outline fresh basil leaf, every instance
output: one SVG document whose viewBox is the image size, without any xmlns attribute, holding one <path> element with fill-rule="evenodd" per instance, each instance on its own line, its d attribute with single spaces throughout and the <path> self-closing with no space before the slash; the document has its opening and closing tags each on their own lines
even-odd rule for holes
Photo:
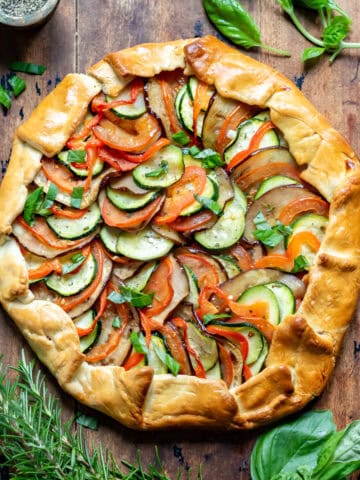
<svg viewBox="0 0 360 480">
<path fill-rule="evenodd" d="M 324 46 L 327 50 L 333 50 L 337 49 L 340 45 L 343 39 L 347 36 L 350 31 L 351 21 L 348 17 L 338 15 L 332 18 L 328 26 L 325 27 L 322 35 Z"/>
<path fill-rule="evenodd" d="M 271 227 L 268 223 L 265 216 L 264 215 L 260 210 L 255 217 L 253 221 L 258 230 L 270 230 L 271 228 Z"/>
<path fill-rule="evenodd" d="M 78 268 L 84 261 L 86 257 L 82 254 L 81 253 L 77 253 L 71 257 L 71 262 L 67 262 L 63 264 L 62 269 L 62 274 L 64 275 L 72 272 Z"/>
<path fill-rule="evenodd" d="M 47 193 L 46 193 L 44 201 L 41 206 L 41 209 L 44 210 L 51 208 L 54 202 L 59 191 L 58 187 L 54 184 L 50 183 Z"/>
<path fill-rule="evenodd" d="M 46 68 L 45 66 L 32 63 L 17 61 L 10 63 L 9 69 L 13 71 L 21 72 L 31 74 L 37 75 L 41 75 L 45 72 Z"/>
<path fill-rule="evenodd" d="M 31 193 L 28 196 L 25 203 L 23 216 L 25 221 L 28 225 L 33 226 L 34 224 L 35 215 L 41 208 L 43 197 L 43 187 L 39 187 Z"/>
<path fill-rule="evenodd" d="M 231 316 L 230 314 L 222 313 L 220 314 L 205 314 L 202 319 L 202 320 L 205 326 L 206 325 L 214 321 L 224 319 L 230 318 Z"/>
<path fill-rule="evenodd" d="M 168 172 L 168 162 L 164 160 L 160 164 L 160 168 L 149 172 L 145 174 L 145 177 L 158 177 Z"/>
<path fill-rule="evenodd" d="M 277 2 L 283 9 L 286 13 L 291 14 L 294 12 L 294 8 L 292 0 L 277 0 Z"/>
<path fill-rule="evenodd" d="M 173 140 L 177 143 L 184 146 L 189 144 L 188 143 L 190 142 L 190 138 L 189 137 L 186 133 L 182 131 L 178 131 L 172 135 L 172 140 Z"/>
<path fill-rule="evenodd" d="M 252 47 L 259 47 L 262 45 L 260 31 L 251 15 L 249 14 L 237 0 L 203 0 L 203 5 L 209 19 L 221 34 L 234 43 L 248 49 Z"/>
<path fill-rule="evenodd" d="M 201 160 L 203 169 L 204 168 L 210 168 L 208 169 L 214 168 L 218 166 L 223 166 L 224 162 L 223 162 L 219 153 L 209 148 L 198 152 L 197 154 L 193 155 L 195 159 L 200 160 Z"/>
<path fill-rule="evenodd" d="M 285 478 L 290 479 L 298 477 L 282 477 L 280 476 L 296 472 L 301 468 L 314 469 L 317 463 L 319 454 L 322 449 L 323 442 L 329 438 L 336 430 L 331 411 L 315 411 L 309 412 L 294 420 L 276 427 L 258 438 L 251 456 L 251 475 L 253 480 L 269 480 L 277 478 L 280 479 Z"/>
<path fill-rule="evenodd" d="M 254 223 L 257 228 L 253 233 L 254 237 L 262 243 L 268 247 L 272 248 L 278 245 L 281 241 L 292 233 L 291 227 L 283 225 L 281 222 L 277 221 L 276 225 L 272 227 L 269 225 L 265 217 L 261 211 L 254 217 Z"/>
<path fill-rule="evenodd" d="M 291 227 L 283 224 L 279 221 L 277 221 L 275 227 L 277 231 L 283 235 L 283 237 L 287 237 L 291 235 L 293 231 Z"/>
<path fill-rule="evenodd" d="M 84 150 L 69 150 L 68 153 L 67 158 L 67 162 L 72 163 L 86 163 L 86 151 Z"/>
<path fill-rule="evenodd" d="M 169 354 L 160 348 L 154 343 L 153 342 L 152 346 L 156 354 L 159 358 L 168 368 L 172 373 L 173 375 L 177 376 L 180 370 L 180 364 Z"/>
<path fill-rule="evenodd" d="M 122 325 L 122 320 L 119 316 L 115 316 L 117 317 L 114 317 L 112 323 L 112 327 L 116 328 L 120 328 Z"/>
<path fill-rule="evenodd" d="M 194 197 L 199 203 L 212 212 L 217 215 L 220 215 L 222 211 L 222 207 L 215 201 L 206 197 L 195 194 Z"/>
<path fill-rule="evenodd" d="M 188 151 L 191 156 L 195 157 L 200 151 L 200 149 L 196 146 L 195 145 L 191 147 Z"/>
<path fill-rule="evenodd" d="M 357 420 L 348 425 L 344 430 L 336 433 L 328 439 L 320 453 L 318 463 L 313 476 L 314 480 L 337 480 L 346 477 L 360 468 L 360 421 Z"/>
<path fill-rule="evenodd" d="M 74 187 L 71 196 L 71 207 L 79 209 L 81 208 L 81 204 L 83 196 L 84 188 L 82 187 Z"/>
<path fill-rule="evenodd" d="M 324 54 L 325 50 L 325 48 L 321 47 L 311 47 L 304 49 L 304 50 L 302 54 L 302 61 L 305 62 L 312 59 L 319 57 Z"/>
<path fill-rule="evenodd" d="M 11 98 L 7 90 L 5 90 L 0 84 L 0 104 L 7 109 L 9 109 L 11 106 Z"/>
<path fill-rule="evenodd" d="M 26 89 L 26 82 L 21 78 L 16 75 L 14 75 L 8 79 L 8 83 L 9 83 L 13 91 L 14 96 L 16 97 Z"/>
<path fill-rule="evenodd" d="M 300 255 L 296 257 L 294 261 L 294 266 L 292 272 L 293 273 L 297 273 L 304 270 L 308 269 L 309 265 L 310 266 L 308 261 L 307 260 L 303 255 Z"/>
<path fill-rule="evenodd" d="M 80 412 L 78 412 L 75 419 L 76 423 L 86 428 L 94 430 L 98 430 L 99 426 L 99 419 L 95 417 L 84 414 Z"/>
<path fill-rule="evenodd" d="M 130 341 L 134 348 L 137 353 L 147 354 L 148 353 L 148 349 L 146 345 L 146 341 L 144 335 L 140 333 L 133 331 L 130 335 Z"/>
<path fill-rule="evenodd" d="M 135 307 L 142 308 L 150 305 L 152 302 L 154 294 L 146 294 L 130 288 L 125 286 L 119 286 L 120 293 L 114 291 L 109 294 L 108 299 L 114 303 L 118 304 L 127 303 L 131 303 L 131 305 Z"/>
</svg>

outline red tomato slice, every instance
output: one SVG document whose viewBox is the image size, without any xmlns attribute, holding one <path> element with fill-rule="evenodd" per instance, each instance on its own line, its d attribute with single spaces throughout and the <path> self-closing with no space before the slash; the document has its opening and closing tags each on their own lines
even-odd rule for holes
<svg viewBox="0 0 360 480">
<path fill-rule="evenodd" d="M 318 197 L 312 197 L 306 198 L 307 197 L 294 200 L 285 206 L 281 211 L 279 215 L 279 221 L 286 225 L 291 224 L 294 219 L 299 215 L 303 214 L 307 212 L 311 212 L 319 214 L 319 215 L 328 216 L 329 212 L 329 204 L 325 201 Z"/>
<path fill-rule="evenodd" d="M 248 191 L 251 187 L 272 176 L 277 175 L 284 175 L 294 179 L 299 179 L 299 174 L 295 168 L 287 163 L 273 162 L 252 170 L 236 179 L 236 182 L 243 191 Z"/>
<path fill-rule="evenodd" d="M 190 233 L 194 231 L 200 230 L 202 228 L 206 228 L 209 223 L 217 219 L 216 215 L 208 210 L 205 210 L 193 215 L 186 217 L 180 217 L 174 222 L 168 225 L 173 229 L 179 232 L 186 232 Z"/>
<path fill-rule="evenodd" d="M 85 187 L 86 180 L 81 180 L 76 178 L 76 177 L 67 167 L 56 162 L 55 158 L 50 158 L 43 157 L 42 162 L 42 170 L 46 178 L 56 185 L 61 191 L 71 194 L 73 191 L 74 187 Z"/>
<path fill-rule="evenodd" d="M 123 158 L 123 153 L 117 150 L 111 149 L 108 147 L 101 147 L 98 151 L 98 157 L 102 160 L 108 164 L 113 168 L 118 171 L 123 172 L 131 171 L 137 167 L 136 163 L 128 161 Z"/>
</svg>

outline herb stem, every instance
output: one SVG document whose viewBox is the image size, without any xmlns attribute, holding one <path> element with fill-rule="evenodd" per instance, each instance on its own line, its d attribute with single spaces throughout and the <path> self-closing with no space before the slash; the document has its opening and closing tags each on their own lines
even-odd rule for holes
<svg viewBox="0 0 360 480">
<path fill-rule="evenodd" d="M 360 42 L 341 42 L 340 46 L 342 47 L 340 48 L 360 48 Z"/>
<path fill-rule="evenodd" d="M 292 54 L 288 51 L 283 50 L 272 47 L 265 44 L 260 44 L 259 47 L 263 49 L 267 50 L 271 52 L 276 53 L 280 55 L 290 57 L 291 55 Z"/>
<path fill-rule="evenodd" d="M 324 43 L 319 39 L 306 30 L 304 26 L 303 26 L 294 12 L 295 11 L 287 11 L 288 14 L 296 27 L 304 37 L 314 44 L 320 47 L 324 47 Z"/>
</svg>

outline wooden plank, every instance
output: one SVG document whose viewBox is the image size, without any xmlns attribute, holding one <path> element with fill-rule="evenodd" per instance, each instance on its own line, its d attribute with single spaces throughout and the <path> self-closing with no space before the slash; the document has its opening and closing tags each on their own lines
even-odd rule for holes
<svg viewBox="0 0 360 480">
<path fill-rule="evenodd" d="M 0 130 L 8 132 L 0 148 L 0 160 L 4 163 L 10 154 L 11 134 L 23 115 L 28 115 L 40 98 L 46 94 L 60 78 L 70 71 L 83 71 L 106 54 L 138 43 L 170 40 L 216 32 L 205 17 L 200 0 L 184 0 L 177 2 L 170 0 L 109 0 L 101 2 L 97 0 L 62 0 L 56 13 L 49 23 L 41 29 L 33 32 L 12 32 L 0 27 L 0 45 L 5 46 L 0 62 L 2 82 L 6 81 L 7 65 L 13 58 L 47 64 L 48 69 L 43 77 L 33 77 L 29 79 L 27 92 L 17 99 L 8 115 L 0 117 Z M 261 28 L 263 41 L 277 47 L 291 50 L 292 58 L 284 58 L 261 51 L 251 51 L 250 55 L 272 65 L 297 83 L 312 102 L 351 143 L 356 150 L 360 150 L 359 124 L 356 119 L 356 110 L 360 101 L 359 74 L 359 56 L 355 52 L 343 54 L 331 67 L 324 58 L 310 68 L 304 68 L 300 60 L 302 49 L 309 45 L 282 14 L 275 0 L 260 2 L 245 0 L 241 3 L 253 14 Z M 249 478 L 249 458 L 252 447 L 259 432 L 201 432 L 197 431 L 141 432 L 130 431 L 99 414 L 100 428 L 98 432 L 87 431 L 87 436 L 96 442 L 100 441 L 114 452 L 117 458 L 136 459 L 137 448 L 141 449 L 145 465 L 154 460 L 154 443 L 159 446 L 160 454 L 170 474 L 174 476 L 178 468 L 184 474 L 191 467 L 191 478 L 195 478 L 198 465 L 203 462 L 204 479 L 220 478 L 224 480 Z M 331 382 L 321 397 L 311 408 L 332 408 L 339 428 L 358 415 L 360 405 L 358 369 L 360 360 L 360 327 L 354 321 L 345 338 L 344 346 Z M 2 315 L 0 322 L 1 327 L 0 348 L 5 360 L 14 363 L 24 342 L 9 319 Z M 352 0 L 342 0 L 341 5 L 353 18 L 353 25 L 360 25 L 360 12 Z M 72 412 L 72 402 L 50 381 L 53 390 L 66 399 L 66 413 Z"/>
</svg>

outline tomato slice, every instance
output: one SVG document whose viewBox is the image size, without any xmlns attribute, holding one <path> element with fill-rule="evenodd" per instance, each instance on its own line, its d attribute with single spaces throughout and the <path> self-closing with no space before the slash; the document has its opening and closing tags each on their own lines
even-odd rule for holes
<svg viewBox="0 0 360 480">
<path fill-rule="evenodd" d="M 67 167 L 56 162 L 55 158 L 49 158 L 43 157 L 42 162 L 42 170 L 47 179 L 53 183 L 63 192 L 71 194 L 73 191 L 74 187 L 85 187 L 86 180 L 81 180 L 76 178 L 76 177 Z"/>
<path fill-rule="evenodd" d="M 181 263 L 187 265 L 194 273 L 197 278 L 200 289 L 201 289 L 207 286 L 214 286 L 220 283 L 219 273 L 214 265 L 204 257 L 196 254 L 190 253 L 185 253 L 177 255 L 177 257 Z"/>
<path fill-rule="evenodd" d="M 286 163 L 276 162 L 272 162 L 274 163 L 269 163 L 258 168 L 251 170 L 247 173 L 237 178 L 236 182 L 243 191 L 248 191 L 251 187 L 264 180 L 272 176 L 277 175 L 284 175 L 294 179 L 300 179 L 299 174 L 296 169 L 292 166 Z"/>
<path fill-rule="evenodd" d="M 286 225 L 291 224 L 294 219 L 299 215 L 303 214 L 307 212 L 311 212 L 316 213 L 323 216 L 328 216 L 329 212 L 329 204 L 325 201 L 318 197 L 308 197 L 310 198 L 303 197 L 305 198 L 296 199 L 291 202 L 284 207 L 280 212 L 279 217 L 279 221 Z"/>
<path fill-rule="evenodd" d="M 88 211 L 88 209 L 79 210 L 71 208 L 62 208 L 56 205 L 53 205 L 50 209 L 50 210 L 55 216 L 63 218 L 74 219 L 79 219 L 83 217 Z"/>
<path fill-rule="evenodd" d="M 137 163 L 141 163 L 144 162 L 149 159 L 158 151 L 162 148 L 170 144 L 170 140 L 169 140 L 165 138 L 161 138 L 158 140 L 152 145 L 150 147 L 147 151 L 142 154 L 129 154 L 125 152 L 122 152 L 122 157 L 126 160 Z"/>
<path fill-rule="evenodd" d="M 201 194 L 206 184 L 206 173 L 203 168 L 195 166 L 190 166 L 185 168 L 183 176 L 174 184 L 167 188 L 165 202 L 159 215 L 155 219 L 155 223 L 160 224 L 166 224 L 175 221 L 183 209 L 190 205 L 194 200 L 194 194 Z"/>
<path fill-rule="evenodd" d="M 179 232 L 186 232 L 190 233 L 207 227 L 209 223 L 216 220 L 217 218 L 215 214 L 208 210 L 205 210 L 193 215 L 186 217 L 180 217 L 172 223 L 169 226 L 173 229 Z"/>
<path fill-rule="evenodd" d="M 134 133 L 130 133 L 116 125 L 107 119 L 102 119 L 98 125 L 94 127 L 93 131 L 96 137 L 106 145 L 117 150 L 139 153 L 147 149 L 152 143 L 158 139 L 161 133 L 161 129 L 157 120 L 151 115 L 146 113 L 134 121 L 133 119 L 135 131 Z"/>
<path fill-rule="evenodd" d="M 174 295 L 174 291 L 171 282 L 171 278 L 173 270 L 172 262 L 169 257 L 165 257 L 160 263 L 156 270 L 152 274 L 144 290 L 145 293 L 154 293 L 152 304 L 153 305 L 145 310 L 146 315 L 153 316 L 162 312 L 170 303 Z"/>
<path fill-rule="evenodd" d="M 107 225 L 124 229 L 134 229 L 140 227 L 145 222 L 150 221 L 160 207 L 163 200 L 163 196 L 159 196 L 145 207 L 133 212 L 126 212 L 119 209 L 111 203 L 111 202 L 106 196 L 101 209 L 101 213 L 104 220 Z"/>
</svg>

